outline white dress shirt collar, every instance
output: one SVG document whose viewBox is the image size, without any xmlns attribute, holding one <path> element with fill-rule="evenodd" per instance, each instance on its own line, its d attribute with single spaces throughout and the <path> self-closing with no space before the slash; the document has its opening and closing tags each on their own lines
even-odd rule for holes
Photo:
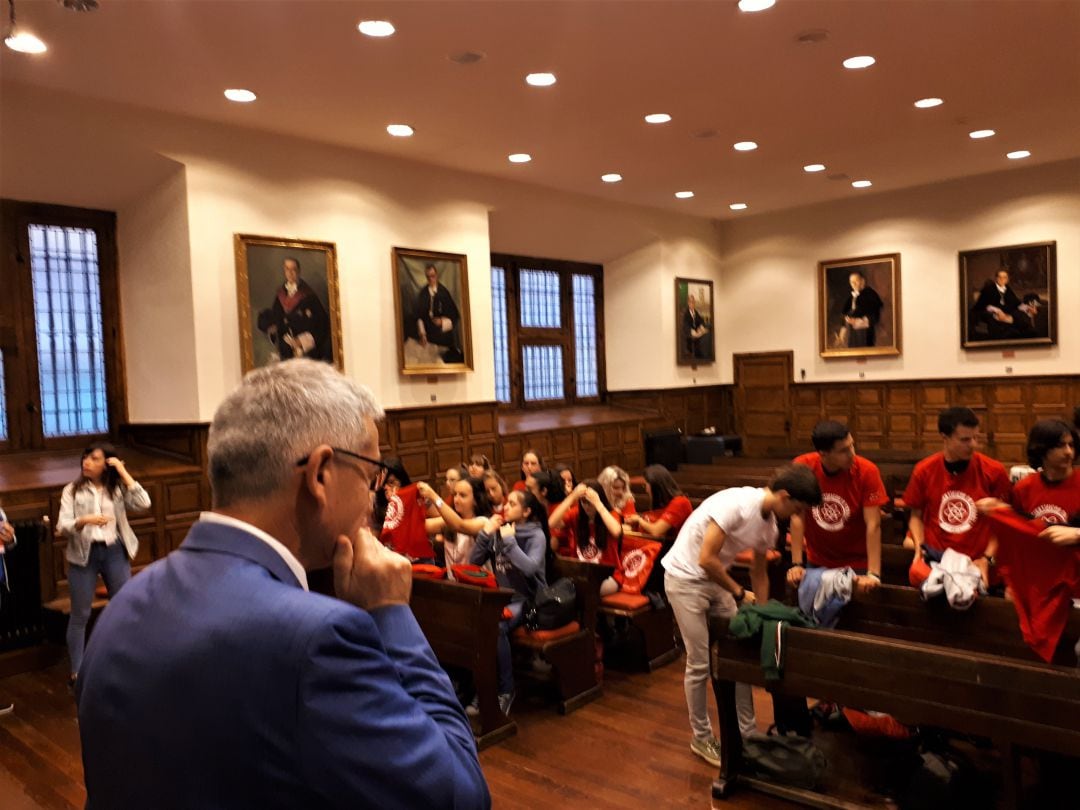
<svg viewBox="0 0 1080 810">
<path fill-rule="evenodd" d="M 269 534 L 254 526 L 241 520 L 215 512 L 204 511 L 200 514 L 199 521 L 213 523 L 244 531 L 256 537 L 264 542 L 277 552 L 294 574 L 304 590 L 309 590 L 306 573 L 300 563 L 287 547 Z"/>
</svg>

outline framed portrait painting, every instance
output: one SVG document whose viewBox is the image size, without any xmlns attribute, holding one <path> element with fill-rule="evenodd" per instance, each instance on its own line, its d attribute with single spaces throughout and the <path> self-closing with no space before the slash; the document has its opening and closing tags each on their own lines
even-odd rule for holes
<svg viewBox="0 0 1080 810">
<path fill-rule="evenodd" d="M 1055 345 L 1057 337 L 1056 274 L 1056 241 L 965 251 L 959 254 L 961 305 L 960 315 L 962 347 L 966 349 L 999 348 Z"/>
<path fill-rule="evenodd" d="M 331 243 L 243 234 L 236 234 L 234 238 L 242 366 L 244 372 L 275 362 L 296 357 L 305 357 L 331 363 L 343 370 L 342 338 L 335 244 Z"/>
<path fill-rule="evenodd" d="M 709 364 L 715 362 L 715 339 L 713 311 L 713 281 L 682 278 L 675 279 L 676 316 L 676 360 L 678 365 L 690 365 Z"/>
<path fill-rule="evenodd" d="M 895 356 L 901 355 L 900 253 L 877 255 L 819 262 L 819 354 L 825 358 Z"/>
<path fill-rule="evenodd" d="M 402 374 L 429 374 L 459 373 L 472 370 L 471 323 L 468 293 L 467 262 L 465 255 L 394 247 L 392 251 L 392 261 L 399 367 Z"/>
</svg>

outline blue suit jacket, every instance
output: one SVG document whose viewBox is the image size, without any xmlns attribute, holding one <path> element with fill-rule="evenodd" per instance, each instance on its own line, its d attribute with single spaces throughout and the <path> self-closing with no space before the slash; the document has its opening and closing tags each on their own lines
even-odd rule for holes
<svg viewBox="0 0 1080 810">
<path fill-rule="evenodd" d="M 89 808 L 132 808 L 460 808 L 490 807 L 490 799 L 464 712 L 408 607 L 396 605 L 369 613 L 338 600 L 304 591 L 282 558 L 262 540 L 240 529 L 198 522 L 180 548 L 133 578 L 112 600 L 94 629 L 78 681 L 79 718 Z"/>
</svg>

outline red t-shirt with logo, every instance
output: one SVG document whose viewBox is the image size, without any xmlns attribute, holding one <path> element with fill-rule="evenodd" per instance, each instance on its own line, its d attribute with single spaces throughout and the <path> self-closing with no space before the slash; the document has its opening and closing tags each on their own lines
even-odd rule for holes
<svg viewBox="0 0 1080 810">
<path fill-rule="evenodd" d="M 850 469 L 832 475 L 825 473 L 819 452 L 800 455 L 794 461 L 812 469 L 822 490 L 823 502 L 804 516 L 806 557 L 809 564 L 831 568 L 851 567 L 862 571 L 868 567 L 866 544 L 866 524 L 863 512 L 864 507 L 879 506 L 887 502 L 887 494 L 877 466 L 868 460 L 856 455 Z"/>
<path fill-rule="evenodd" d="M 565 525 L 566 535 L 564 541 L 560 542 L 558 554 L 580 560 L 584 562 L 610 565 L 617 569 L 620 568 L 619 545 L 618 538 L 608 536 L 605 546 L 602 550 L 597 546 L 595 536 L 595 521 L 589 521 L 589 537 L 582 542 L 578 537 L 578 525 L 576 513 L 571 523 L 568 515 L 568 521 Z M 577 512 L 576 507 L 570 511 Z"/>
<path fill-rule="evenodd" d="M 513 483 L 512 491 L 525 492 L 527 488 L 526 482 L 523 480 L 519 480 Z"/>
<path fill-rule="evenodd" d="M 1067 524 L 1072 517 L 1080 513 L 1080 470 L 1074 470 L 1069 477 L 1057 482 L 1048 482 L 1040 473 L 1030 474 L 1014 485 L 1010 502 L 1016 510 L 1026 515 L 1044 520 L 1048 524 Z"/>
<path fill-rule="evenodd" d="M 611 513 L 620 523 L 624 523 L 627 516 L 636 514 L 636 508 L 634 500 L 627 500 L 624 504 L 622 508 L 612 508 Z"/>
<path fill-rule="evenodd" d="M 643 518 L 652 523 L 662 520 L 667 522 L 670 527 L 667 534 L 672 537 L 676 536 L 683 525 L 693 512 L 693 507 L 687 496 L 679 495 L 673 498 L 664 508 L 651 510 L 642 514 Z"/>
<path fill-rule="evenodd" d="M 417 485 L 411 484 L 397 490 L 395 494 L 389 498 L 380 538 L 383 544 L 389 548 L 413 560 L 434 558 L 435 554 L 427 534 L 425 525 L 426 509 L 418 499 Z"/>
<path fill-rule="evenodd" d="M 941 551 L 951 548 L 974 559 L 983 556 L 991 534 L 990 523 L 980 518 L 975 505 L 978 500 L 988 497 L 1009 500 L 1010 485 L 1007 473 L 1002 464 L 978 452 L 974 453 L 966 469 L 961 474 L 953 475 L 945 467 L 943 452 L 939 452 L 917 463 L 903 497 L 908 507 L 922 510 L 926 545 Z"/>
</svg>

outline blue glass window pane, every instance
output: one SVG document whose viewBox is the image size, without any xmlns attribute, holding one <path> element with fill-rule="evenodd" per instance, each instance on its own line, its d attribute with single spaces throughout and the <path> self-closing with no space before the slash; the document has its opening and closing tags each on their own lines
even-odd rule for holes
<svg viewBox="0 0 1080 810">
<path fill-rule="evenodd" d="M 561 346 L 553 346 L 523 345 L 522 350 L 524 389 L 524 399 L 530 402 L 548 400 L 563 400 L 565 395 L 563 381 L 563 354 Z"/>
<path fill-rule="evenodd" d="M 521 269 L 519 273 L 520 326 L 530 328 L 562 328 L 560 295 L 560 277 L 557 272 Z"/>
<path fill-rule="evenodd" d="M 495 381 L 496 400 L 502 403 L 509 403 L 511 398 L 510 391 L 507 303 L 505 276 L 504 268 L 492 266 L 491 271 Z"/>
<path fill-rule="evenodd" d="M 597 360 L 596 310 L 595 281 L 594 276 L 574 274 L 572 280 L 575 332 L 576 392 L 578 397 L 595 397 L 599 395 Z"/>
</svg>

